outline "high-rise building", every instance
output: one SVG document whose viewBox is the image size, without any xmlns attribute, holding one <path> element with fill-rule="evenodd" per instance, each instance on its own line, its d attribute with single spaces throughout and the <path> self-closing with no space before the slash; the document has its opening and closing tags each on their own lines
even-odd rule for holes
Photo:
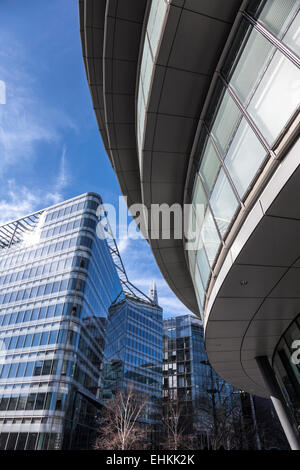
<svg viewBox="0 0 300 470">
<path fill-rule="evenodd" d="M 203 325 L 201 320 L 193 315 L 183 315 L 165 319 L 163 323 L 163 394 L 164 414 L 167 415 L 170 411 L 170 406 L 175 408 L 180 422 L 179 427 L 180 432 L 193 437 L 197 440 L 197 444 L 200 448 L 227 445 L 229 438 L 229 426 L 225 434 L 224 430 L 231 420 L 231 426 L 233 430 L 233 403 L 237 401 L 235 407 L 240 405 L 237 399 L 238 391 L 218 377 L 209 364 L 205 353 Z M 231 435 L 230 438 L 232 447 L 235 436 Z M 223 411 L 227 408 L 226 415 Z"/>
<path fill-rule="evenodd" d="M 162 392 L 162 309 L 155 303 L 146 297 L 138 297 L 123 293 L 110 307 L 107 325 L 107 342 L 105 347 L 102 400 L 108 400 L 114 397 L 117 391 L 125 392 L 132 385 L 134 392 L 147 403 L 138 421 L 147 426 L 150 433 L 157 434 L 161 421 L 160 412 Z"/>
<path fill-rule="evenodd" d="M 163 320 L 163 401 L 164 415 L 170 412 L 170 406 L 175 406 L 179 421 L 179 429 L 182 433 L 195 440 L 194 444 L 199 448 L 213 448 L 222 446 L 226 448 L 260 449 L 274 447 L 285 449 L 287 444 L 271 401 L 264 398 L 254 397 L 229 385 L 217 375 L 209 364 L 205 350 L 203 325 L 202 321 L 193 315 L 183 315 L 174 317 Z"/>
<path fill-rule="evenodd" d="M 300 332 L 299 313 L 300 247 L 298 234 L 300 217 L 299 181 L 300 177 L 299 103 L 300 57 L 300 0 L 116 0 L 79 0 L 82 48 L 93 104 L 104 144 L 129 205 L 142 202 L 148 211 L 156 204 L 178 205 L 183 209 L 189 206 L 188 217 L 178 214 L 179 222 L 170 225 L 173 230 L 166 241 L 165 230 L 155 223 L 147 227 L 146 212 L 142 212 L 138 222 L 143 225 L 161 272 L 175 293 L 189 309 L 203 319 L 208 360 L 219 375 L 237 388 L 262 397 L 271 397 L 292 449 L 299 449 L 300 403 L 300 372 L 297 351 Z M 177 234 L 184 226 L 186 234 Z"/>
<path fill-rule="evenodd" d="M 0 449 L 39 449 L 86 448 L 90 445 L 97 427 L 96 416 L 101 405 L 99 392 L 101 384 L 100 370 L 103 358 L 104 338 L 108 309 L 112 301 L 120 294 L 121 285 L 106 241 L 98 238 L 96 234 L 97 217 L 96 211 L 102 199 L 96 194 L 88 193 L 0 226 L 0 393 Z"/>
</svg>

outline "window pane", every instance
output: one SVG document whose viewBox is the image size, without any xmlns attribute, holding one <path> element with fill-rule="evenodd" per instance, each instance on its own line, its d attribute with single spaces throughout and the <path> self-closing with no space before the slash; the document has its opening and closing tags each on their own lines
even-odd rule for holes
<svg viewBox="0 0 300 470">
<path fill-rule="evenodd" d="M 225 235 L 239 204 L 228 181 L 226 175 L 222 169 L 218 178 L 210 201 L 214 216 L 222 236 Z"/>
<path fill-rule="evenodd" d="M 202 241 L 200 241 L 200 246 L 198 251 L 197 260 L 198 267 L 200 272 L 205 289 L 207 286 L 210 275 L 210 268 L 207 259 Z"/>
<path fill-rule="evenodd" d="M 279 51 L 277 51 L 260 84 L 248 108 L 250 114 L 256 122 L 258 127 L 261 131 L 269 143 L 273 144 L 276 139 L 298 107 L 299 103 L 299 85 L 300 73 L 297 67 Z"/>
<path fill-rule="evenodd" d="M 200 173 L 206 190 L 208 195 L 210 195 L 216 180 L 220 167 L 220 161 L 215 151 L 211 142 L 209 141 L 207 144 L 206 148 L 201 165 L 200 169 Z"/>
<path fill-rule="evenodd" d="M 283 42 L 294 52 L 300 57 L 300 14 L 299 12 L 289 29 L 287 33 L 284 37 Z"/>
<path fill-rule="evenodd" d="M 253 92 L 255 86 L 259 81 L 264 69 L 265 65 L 271 54 L 275 50 L 274 46 L 258 32 L 256 30 L 252 30 L 248 40 L 240 57 L 233 73 L 230 83 L 237 95 L 244 104 L 248 103 L 249 98 Z"/>
<path fill-rule="evenodd" d="M 199 271 L 196 267 L 195 278 L 195 288 L 198 301 L 200 304 L 201 308 L 203 308 L 205 298 L 205 294 L 201 279 L 200 276 Z"/>
<path fill-rule="evenodd" d="M 202 185 L 198 176 L 197 175 L 195 182 L 193 198 L 193 204 L 195 209 L 196 219 L 199 226 L 200 227 L 201 227 L 204 217 L 205 212 L 207 205 L 207 199 L 203 189 Z"/>
<path fill-rule="evenodd" d="M 235 185 L 238 192 L 242 199 L 253 180 L 266 156 L 266 151 L 248 124 L 245 119 L 243 119 L 235 136 L 226 158 L 225 162 Z"/>
<path fill-rule="evenodd" d="M 278 37 L 281 37 L 285 30 L 294 12 L 296 7 L 300 5 L 298 0 L 268 0 L 266 4 L 259 15 L 259 22 L 265 26 L 268 30 Z"/>
<path fill-rule="evenodd" d="M 217 143 L 219 149 L 222 155 L 225 155 L 228 147 L 237 127 L 237 125 L 241 116 L 239 109 L 227 91 L 226 91 L 223 98 L 219 109 L 212 129 L 212 133 Z"/>
<path fill-rule="evenodd" d="M 216 227 L 213 218 L 209 209 L 208 208 L 205 218 L 201 233 L 203 241 L 209 262 L 212 267 L 215 260 L 220 247 L 221 241 Z"/>
</svg>

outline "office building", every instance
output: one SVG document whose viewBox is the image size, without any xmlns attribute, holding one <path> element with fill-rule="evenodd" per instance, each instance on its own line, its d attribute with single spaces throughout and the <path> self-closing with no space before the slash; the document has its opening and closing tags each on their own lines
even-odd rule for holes
<svg viewBox="0 0 300 470">
<path fill-rule="evenodd" d="M 213 449 L 222 446 L 228 449 L 237 448 L 246 450 L 253 449 L 258 450 L 274 447 L 282 449 L 288 448 L 287 443 L 274 409 L 270 400 L 250 395 L 229 385 L 216 374 L 208 362 L 204 344 L 204 334 L 202 321 L 193 315 L 184 315 L 168 318 L 163 321 L 163 392 L 164 414 L 168 413 L 170 406 L 176 405 L 180 422 L 179 429 L 188 436 L 189 444 L 193 438 L 195 448 L 208 448 Z"/>
<path fill-rule="evenodd" d="M 128 204 L 141 203 L 148 209 L 157 204 L 189 206 L 188 231 L 179 237 L 174 232 L 167 241 L 155 224 L 146 230 L 154 255 L 163 275 L 175 293 L 189 309 L 203 319 L 208 360 L 218 374 L 230 384 L 251 394 L 271 397 L 292 449 L 299 449 L 300 374 L 298 358 L 293 359 L 299 336 L 299 317 L 300 245 L 298 236 L 300 215 L 299 180 L 300 176 L 299 125 L 300 10 L 299 0 L 121 0 L 117 1 L 79 0 L 81 36 L 84 60 L 94 108 L 102 139 Z"/>
<path fill-rule="evenodd" d="M 119 390 L 125 394 L 129 387 L 133 385 L 133 391 L 145 401 L 146 405 L 138 421 L 146 426 L 150 435 L 157 435 L 161 422 L 160 412 L 162 393 L 162 309 L 148 297 L 126 294 L 121 295 L 110 307 L 107 325 L 106 344 L 104 354 L 104 364 L 102 397 L 103 401 L 113 398 Z M 154 291 L 156 299 L 158 294 Z"/>
<path fill-rule="evenodd" d="M 189 440 L 194 439 L 195 448 L 218 448 L 222 445 L 231 448 L 235 445 L 236 436 L 230 433 L 234 428 L 234 408 L 241 410 L 238 391 L 218 377 L 209 364 L 205 352 L 203 326 L 202 321 L 193 315 L 184 315 L 165 319 L 163 323 L 163 400 L 165 417 L 170 411 L 170 407 L 175 407 L 179 422 L 179 430 L 185 435 L 189 436 Z"/>
<path fill-rule="evenodd" d="M 100 394 L 101 378 L 100 371 L 102 364 L 107 314 L 111 302 L 119 295 L 122 288 L 106 241 L 98 238 L 96 231 L 97 220 L 96 211 L 102 200 L 97 194 L 88 193 L 0 226 L 0 450 L 87 449 L 93 441 L 98 426 L 97 415 L 101 407 Z"/>
</svg>

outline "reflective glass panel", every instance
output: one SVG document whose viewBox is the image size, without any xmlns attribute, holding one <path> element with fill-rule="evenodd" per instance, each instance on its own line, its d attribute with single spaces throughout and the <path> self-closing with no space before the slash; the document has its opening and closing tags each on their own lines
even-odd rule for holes
<svg viewBox="0 0 300 470">
<path fill-rule="evenodd" d="M 197 223 L 200 228 L 202 225 L 206 208 L 207 206 L 207 199 L 205 194 L 200 180 L 198 176 L 197 175 L 194 187 L 193 203 L 195 211 Z"/>
<path fill-rule="evenodd" d="M 197 258 L 197 262 L 198 266 L 204 286 L 206 289 L 210 275 L 210 267 L 206 256 L 204 247 L 202 241 L 200 241 L 200 246 L 198 250 Z"/>
<path fill-rule="evenodd" d="M 300 57 L 300 14 L 299 12 L 283 39 L 283 42 L 294 52 Z"/>
<path fill-rule="evenodd" d="M 206 215 L 204 221 L 203 228 L 202 226 L 201 234 L 207 255 L 211 268 L 215 260 L 220 247 L 221 241 L 213 218 L 209 209 L 207 209 Z"/>
<path fill-rule="evenodd" d="M 241 116 L 241 112 L 231 97 L 227 90 L 223 97 L 212 128 L 212 133 L 217 143 L 219 149 L 222 155 L 225 155 L 228 147 L 236 130 L 239 121 Z"/>
<path fill-rule="evenodd" d="M 200 304 L 202 308 L 203 308 L 205 296 L 204 288 L 203 287 L 199 272 L 198 268 L 196 268 L 195 273 L 195 287 L 198 301 Z"/>
<path fill-rule="evenodd" d="M 266 156 L 266 151 L 245 119 L 243 119 L 235 136 L 226 158 L 225 161 L 227 167 L 240 196 L 242 198 L 248 189 L 258 171 Z"/>
<path fill-rule="evenodd" d="M 212 144 L 211 141 L 208 141 L 203 157 L 202 162 L 200 168 L 200 174 L 206 190 L 209 197 L 210 195 L 216 180 L 220 167 L 220 161 Z"/>
<path fill-rule="evenodd" d="M 239 98 L 243 104 L 247 103 L 253 91 L 256 84 L 259 80 L 264 70 L 265 65 L 270 58 L 271 54 L 275 49 L 273 45 L 258 32 L 253 29 L 235 68 L 230 83 Z"/>
<path fill-rule="evenodd" d="M 226 176 L 223 170 L 221 170 L 218 178 L 213 192 L 211 198 L 210 202 L 213 213 L 221 234 L 224 237 L 239 205 L 234 193 Z"/>
<path fill-rule="evenodd" d="M 288 59 L 282 53 L 277 51 L 253 97 L 248 108 L 249 112 L 255 121 L 258 127 L 270 144 L 272 145 L 296 110 L 299 104 L 300 98 L 300 89 L 299 85 L 300 75 L 299 69 Z"/>
<path fill-rule="evenodd" d="M 260 13 L 258 18 L 260 23 L 264 26 L 277 37 L 281 38 L 287 27 L 295 11 L 295 8 L 299 7 L 299 0 L 268 0 Z"/>
</svg>

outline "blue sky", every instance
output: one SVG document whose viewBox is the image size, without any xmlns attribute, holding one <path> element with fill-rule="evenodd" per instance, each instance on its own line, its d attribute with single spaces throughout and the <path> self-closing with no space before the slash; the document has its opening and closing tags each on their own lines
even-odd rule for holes
<svg viewBox="0 0 300 470">
<path fill-rule="evenodd" d="M 6 104 L 0 104 L 0 221 L 10 220 L 85 192 L 91 191 L 101 194 L 104 202 L 116 204 L 120 193 L 118 183 L 104 150 L 98 130 L 85 75 L 82 58 L 78 19 L 78 0 L 1 0 L 0 31 L 0 80 L 6 84 Z M 119 245 L 130 280 L 147 293 L 149 284 L 152 279 L 156 281 L 161 305 L 167 315 L 188 313 L 163 280 L 146 241 L 131 241 Z"/>
</svg>

